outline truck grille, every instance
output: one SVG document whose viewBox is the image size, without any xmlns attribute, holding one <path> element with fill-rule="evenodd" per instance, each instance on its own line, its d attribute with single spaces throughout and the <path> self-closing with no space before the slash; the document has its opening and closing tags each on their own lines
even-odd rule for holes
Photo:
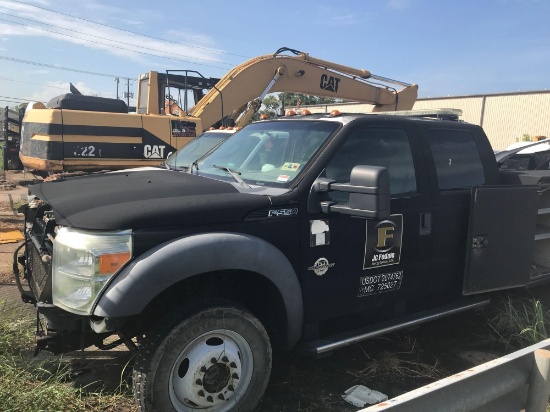
<svg viewBox="0 0 550 412">
<path fill-rule="evenodd" d="M 30 242 L 27 247 L 27 259 L 30 277 L 30 284 L 37 300 L 42 302 L 51 303 L 52 298 L 51 281 L 51 264 L 43 262 L 39 252 L 36 248 L 33 242 Z"/>
<path fill-rule="evenodd" d="M 49 204 L 41 203 L 34 207 L 28 207 L 26 211 L 25 222 L 27 243 L 26 244 L 26 275 L 37 301 L 48 303 L 52 303 L 51 260 L 53 249 L 53 241 L 55 225 L 55 220 Z"/>
</svg>

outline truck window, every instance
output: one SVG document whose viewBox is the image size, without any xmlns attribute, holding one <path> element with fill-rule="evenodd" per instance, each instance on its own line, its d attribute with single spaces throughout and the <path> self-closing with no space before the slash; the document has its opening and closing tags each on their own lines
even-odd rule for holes
<svg viewBox="0 0 550 412">
<path fill-rule="evenodd" d="M 349 182 L 351 170 L 358 165 L 380 166 L 388 168 L 390 177 L 390 186 L 391 194 L 400 194 L 412 192 L 416 192 L 417 188 L 415 170 L 408 137 L 404 130 L 391 128 L 368 128 L 354 130 L 338 150 L 327 166 L 325 172 L 326 177 L 341 182 Z M 345 194 L 337 192 L 330 194 L 340 196 Z M 332 199 L 340 202 L 344 199 Z"/>
<path fill-rule="evenodd" d="M 485 182 L 484 172 L 478 149 L 473 136 L 470 132 L 451 130 L 431 130 L 428 135 L 428 139 L 435 165 L 439 189 L 446 190 L 468 188 Z"/>
</svg>

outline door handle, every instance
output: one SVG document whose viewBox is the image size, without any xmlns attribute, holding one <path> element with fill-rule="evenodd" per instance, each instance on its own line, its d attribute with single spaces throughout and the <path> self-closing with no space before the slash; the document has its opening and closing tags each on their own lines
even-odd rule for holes
<svg viewBox="0 0 550 412">
<path fill-rule="evenodd" d="M 420 235 L 426 235 L 431 234 L 432 224 L 432 213 L 430 212 L 425 212 L 420 214 Z"/>
</svg>

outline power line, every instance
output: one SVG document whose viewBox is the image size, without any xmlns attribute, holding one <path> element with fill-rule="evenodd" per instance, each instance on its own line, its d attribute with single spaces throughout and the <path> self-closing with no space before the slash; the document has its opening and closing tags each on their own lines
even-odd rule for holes
<svg viewBox="0 0 550 412">
<path fill-rule="evenodd" d="M 0 80 L 4 80 L 14 82 L 22 83 L 26 84 L 35 85 L 43 87 L 52 88 L 63 90 L 67 91 L 67 87 L 54 86 L 29 82 L 19 81 L 18 80 L 1 77 L 0 76 Z M 103 93 L 96 93 L 100 96 L 107 96 Z"/>
<path fill-rule="evenodd" d="M 130 81 L 134 81 L 136 79 L 125 76 L 109 74 L 100 73 L 89 71 L 77 69 L 69 68 L 61 66 L 53 65 L 25 60 L 13 58 L 5 56 L 0 56 L 0 60 L 6 60 L 14 62 L 28 64 L 37 66 L 69 71 L 98 76 L 114 78 L 118 77 L 130 80 Z"/>
<path fill-rule="evenodd" d="M 71 29 L 38 21 L 32 19 L 26 18 L 3 12 L 0 12 L 2 14 L 12 17 L 29 21 L 51 27 L 80 34 L 87 36 L 122 44 L 137 48 L 155 51 L 158 49 L 143 46 L 139 46 L 131 43 L 124 42 L 86 33 Z M 114 45 L 97 42 L 87 39 L 83 39 L 75 36 L 74 38 L 111 47 L 134 52 L 151 55 L 156 57 L 169 58 L 161 55 L 142 52 L 114 46 Z M 214 60 L 199 58 L 187 55 L 183 55 L 178 53 L 165 53 L 171 55 L 184 57 L 202 61 L 217 63 L 232 66 L 230 63 L 219 62 Z M 57 34 L 72 37 L 66 34 L 47 30 L 41 27 L 33 26 L 18 22 L 14 22 L 9 20 L 1 19 L 0 20 L 15 24 L 19 24 L 24 26 L 42 30 Z M 181 61 L 189 63 L 193 63 L 183 60 L 177 59 L 172 60 Z M 220 68 L 215 66 L 209 66 L 211 67 Z M 199 65 L 201 63 L 194 63 Z"/>
<path fill-rule="evenodd" d="M 29 82 L 20 81 L 13 79 L 2 77 L 0 77 L 0 80 L 4 80 L 8 81 L 21 83 L 35 85 L 43 87 L 46 87 L 60 89 L 64 90 L 66 89 L 65 87 L 55 86 L 40 84 Z"/>
<path fill-rule="evenodd" d="M 13 99 L 15 99 L 15 101 L 21 101 L 34 102 L 38 101 L 36 99 L 34 100 L 19 98 L 7 96 L 0 96 L 0 98 Z"/>
<path fill-rule="evenodd" d="M 0 18 L 0 21 L 6 21 L 13 24 L 17 24 L 28 27 L 52 33 L 59 35 L 73 38 L 81 40 L 87 42 L 101 45 L 113 48 L 151 56 L 161 58 L 182 62 L 198 65 L 226 70 L 226 68 L 200 63 L 171 58 L 153 54 L 151 53 L 143 52 L 113 45 L 108 44 L 92 40 L 85 39 L 67 34 L 57 32 L 39 27 L 33 26 L 18 22 L 15 22 L 8 20 Z"/>
<path fill-rule="evenodd" d="M 0 99 L 0 101 L 12 103 L 23 103 L 19 100 L 14 100 Z"/>
<path fill-rule="evenodd" d="M 44 10 L 76 19 L 99 25 L 121 31 L 153 39 L 185 46 L 200 49 L 222 54 L 226 54 L 246 58 L 250 58 L 250 56 L 246 56 L 223 51 L 221 50 L 215 49 L 183 43 L 173 41 L 139 33 L 124 29 L 119 28 L 102 23 L 97 22 L 57 11 L 43 7 L 31 4 L 18 0 L 11 0 L 14 2 L 27 5 L 28 6 Z"/>
</svg>

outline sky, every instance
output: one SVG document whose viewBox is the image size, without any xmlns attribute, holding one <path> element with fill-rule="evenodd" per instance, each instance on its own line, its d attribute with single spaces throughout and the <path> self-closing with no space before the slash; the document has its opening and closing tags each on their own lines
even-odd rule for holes
<svg viewBox="0 0 550 412">
<path fill-rule="evenodd" d="M 69 91 L 69 81 L 83 93 L 117 98 L 117 77 L 120 98 L 130 82 L 130 92 L 136 93 L 138 75 L 153 70 L 160 71 L 180 69 L 196 70 L 206 77 L 221 77 L 235 66 L 253 57 L 274 53 L 279 47 L 289 47 L 322 59 L 360 69 L 365 69 L 376 75 L 419 85 L 419 98 L 545 90 L 550 87 L 550 0 L 314 0 L 262 2 L 238 0 L 165 0 L 156 2 L 137 0 L 0 0 L 0 108 L 28 101 L 46 101 Z"/>
</svg>

